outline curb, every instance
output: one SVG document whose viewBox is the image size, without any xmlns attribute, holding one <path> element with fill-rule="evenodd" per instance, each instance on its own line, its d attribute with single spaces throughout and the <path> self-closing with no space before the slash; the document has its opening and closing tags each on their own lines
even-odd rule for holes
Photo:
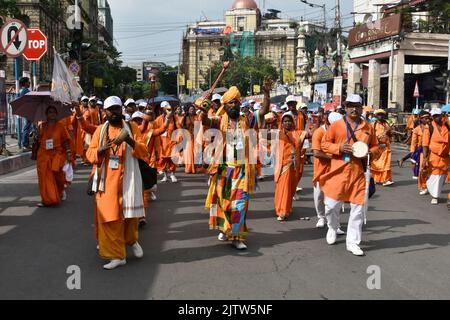
<svg viewBox="0 0 450 320">
<path fill-rule="evenodd" d="M 23 169 L 24 168 L 31 166 L 35 164 L 35 161 L 34 161 L 30 159 L 31 155 L 31 152 L 27 152 L 21 154 L 4 158 L 0 159 L 0 175 L 2 175 Z"/>
</svg>

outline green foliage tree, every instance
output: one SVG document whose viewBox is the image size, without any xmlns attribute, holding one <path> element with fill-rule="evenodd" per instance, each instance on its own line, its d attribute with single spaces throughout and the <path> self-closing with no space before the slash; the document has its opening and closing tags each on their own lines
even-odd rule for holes
<svg viewBox="0 0 450 320">
<path fill-rule="evenodd" d="M 0 0 L 0 15 L 3 16 L 17 17 L 21 15 L 20 10 L 18 9 L 16 0 Z"/>
<path fill-rule="evenodd" d="M 241 92 L 242 95 L 248 95 L 251 91 L 251 83 L 255 84 L 262 85 L 265 77 L 269 76 L 274 80 L 278 80 L 279 75 L 276 69 L 272 64 L 271 61 L 261 57 L 243 57 L 237 54 L 234 59 L 222 80 L 219 84 L 219 86 L 231 87 L 232 86 L 237 86 Z M 220 62 L 213 65 L 211 69 L 213 82 L 217 78 L 223 67 L 223 63 Z M 209 89 L 209 83 L 203 85 L 201 89 L 205 90 Z"/>
</svg>

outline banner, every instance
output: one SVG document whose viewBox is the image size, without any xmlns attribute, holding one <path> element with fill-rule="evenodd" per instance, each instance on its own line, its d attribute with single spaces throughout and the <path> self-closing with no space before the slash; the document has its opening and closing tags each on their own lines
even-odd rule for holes
<svg viewBox="0 0 450 320">
<path fill-rule="evenodd" d="M 179 84 L 180 86 L 184 86 L 186 85 L 186 81 L 185 76 L 184 74 L 179 74 Z"/>
<path fill-rule="evenodd" d="M 54 49 L 54 60 L 52 82 L 51 95 L 55 101 L 59 101 L 63 103 L 70 104 L 73 102 L 78 102 L 83 92 L 83 91 L 74 76 L 72 72 L 70 72 L 66 65 L 58 53 Z"/>
<path fill-rule="evenodd" d="M 340 76 L 334 78 L 333 91 L 333 102 L 340 105 L 342 100 L 342 94 L 343 80 L 342 76 Z"/>
<path fill-rule="evenodd" d="M 6 135 L 8 130 L 8 112 L 6 96 L 5 76 L 5 72 L 2 70 L 0 70 L 0 135 Z"/>
<path fill-rule="evenodd" d="M 313 102 L 316 102 L 321 104 L 321 105 L 326 102 L 327 98 L 327 84 L 325 83 L 321 83 L 319 84 L 315 84 L 314 87 L 314 95 Z"/>
</svg>

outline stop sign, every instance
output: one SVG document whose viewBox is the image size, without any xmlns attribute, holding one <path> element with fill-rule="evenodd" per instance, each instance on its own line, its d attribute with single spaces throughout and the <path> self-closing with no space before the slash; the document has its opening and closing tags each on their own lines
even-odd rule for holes
<svg viewBox="0 0 450 320">
<path fill-rule="evenodd" d="M 48 47 L 46 35 L 39 29 L 35 28 L 29 28 L 28 31 L 28 38 L 27 45 L 22 55 L 28 60 L 40 60 L 47 51 Z"/>
</svg>

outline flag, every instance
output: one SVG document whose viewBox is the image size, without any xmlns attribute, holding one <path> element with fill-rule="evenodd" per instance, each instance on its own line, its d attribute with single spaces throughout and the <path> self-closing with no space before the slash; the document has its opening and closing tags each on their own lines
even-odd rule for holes
<svg viewBox="0 0 450 320">
<path fill-rule="evenodd" d="M 52 80 L 51 96 L 55 101 L 59 101 L 63 103 L 70 104 L 73 102 L 77 102 L 82 95 L 83 91 L 72 73 L 71 73 L 62 59 L 54 48 L 54 60 Z"/>
</svg>

